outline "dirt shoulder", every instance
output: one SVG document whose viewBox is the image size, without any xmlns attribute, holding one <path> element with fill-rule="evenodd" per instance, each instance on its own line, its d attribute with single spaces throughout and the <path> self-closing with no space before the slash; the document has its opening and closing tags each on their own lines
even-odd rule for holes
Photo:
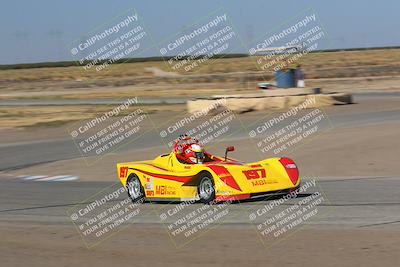
<svg viewBox="0 0 400 267">
<path fill-rule="evenodd" d="M 159 226 L 132 225 L 92 249 L 87 249 L 72 225 L 8 225 L 0 224 L 0 233 L 2 237 L 0 244 L 0 256 L 2 260 L 2 266 L 21 266 L 25 265 L 34 266 L 131 266 L 175 266 L 183 264 L 187 266 L 308 266 L 375 266 L 396 266 L 400 259 L 398 251 L 398 241 L 400 237 L 400 231 L 393 229 L 323 229 L 310 226 L 297 232 L 288 238 L 268 248 L 263 246 L 252 226 L 221 226 L 206 233 L 195 241 L 179 249 L 174 246 L 164 228 Z"/>
</svg>

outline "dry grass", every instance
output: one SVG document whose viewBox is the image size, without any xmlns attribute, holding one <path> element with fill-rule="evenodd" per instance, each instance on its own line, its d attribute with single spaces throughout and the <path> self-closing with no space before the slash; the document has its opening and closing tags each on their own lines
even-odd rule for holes
<svg viewBox="0 0 400 267">
<path fill-rule="evenodd" d="M 55 127 L 64 125 L 68 123 L 90 119 L 111 110 L 115 106 L 99 105 L 94 106 L 92 105 L 86 105 L 82 106 L 41 106 L 19 107 L 0 107 L 0 129 L 8 129 L 26 127 Z M 150 106 L 139 106 L 143 111 L 149 114 L 156 112 L 166 112 L 170 111 L 179 112 L 185 112 L 185 105 L 152 105 Z M 119 114 L 122 116 L 127 114 L 132 111 L 126 110 Z"/>
<path fill-rule="evenodd" d="M 145 62 L 118 64 L 112 65 L 108 68 L 99 72 L 93 69 L 89 70 L 85 70 L 79 66 L 69 67 L 45 68 L 10 70 L 4 70 L 0 71 L 0 83 L 8 82 L 41 81 L 74 81 L 78 80 L 93 81 L 114 78 L 151 77 L 152 73 L 144 69 L 147 67 L 156 67 L 165 71 L 171 71 L 170 67 L 164 62 Z M 400 58 L 400 49 L 388 49 L 386 50 L 346 51 L 342 52 L 316 53 L 309 54 L 301 58 L 299 62 L 303 65 L 305 69 L 312 70 L 320 68 L 338 68 L 362 66 L 377 66 L 381 65 L 390 66 L 399 66 Z M 241 58 L 224 58 L 211 60 L 195 70 L 195 74 L 202 74 L 236 72 L 252 72 L 260 70 L 256 63 L 257 57 L 243 57 Z M 192 72 L 186 73 L 183 69 L 177 72 L 183 75 L 192 74 Z"/>
<path fill-rule="evenodd" d="M 98 72 L 94 70 L 85 71 L 79 66 L 71 67 L 43 68 L 0 71 L 0 99 L 120 99 L 134 96 L 155 98 L 166 97 L 170 98 L 208 96 L 215 94 L 255 92 L 257 82 L 265 76 L 256 65 L 257 57 L 244 57 L 240 58 L 224 58 L 211 60 L 196 70 L 195 74 L 202 74 L 200 81 L 188 80 L 189 75 L 195 73 L 180 71 L 180 78 L 166 79 L 156 79 L 151 72 L 146 71 L 146 67 L 156 67 L 165 71 L 172 71 L 164 62 L 143 62 L 112 65 L 108 69 Z M 306 81 L 309 86 L 321 87 L 325 90 L 331 91 L 368 90 L 398 90 L 400 77 L 400 49 L 354 51 L 323 53 L 313 53 L 303 57 L 298 63 L 302 64 L 308 78 L 328 77 L 328 79 L 313 79 Z M 100 113 L 111 109 L 105 105 L 101 106 L 85 105 L 87 106 L 46 106 L 14 107 L 0 107 L 0 128 L 28 127 L 33 126 L 58 126 L 73 121 L 91 118 Z M 143 108 L 148 112 L 167 111 L 172 109 L 183 112 L 186 105 L 151 105 Z M 259 77 L 242 83 L 235 72 L 262 73 Z M 223 78 L 225 73 L 234 73 L 228 78 Z M 220 77 L 205 74 L 220 74 Z M 354 72 L 358 78 L 353 78 Z M 390 75 L 394 77 L 383 77 Z"/>
</svg>

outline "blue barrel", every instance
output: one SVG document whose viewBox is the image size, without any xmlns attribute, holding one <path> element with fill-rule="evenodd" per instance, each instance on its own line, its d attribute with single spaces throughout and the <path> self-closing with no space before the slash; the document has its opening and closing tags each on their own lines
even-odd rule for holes
<svg viewBox="0 0 400 267">
<path fill-rule="evenodd" d="M 294 71 L 293 69 L 289 69 L 291 70 L 285 71 L 279 70 L 275 72 L 275 77 L 276 83 L 278 88 L 288 88 L 295 87 L 295 78 Z"/>
</svg>

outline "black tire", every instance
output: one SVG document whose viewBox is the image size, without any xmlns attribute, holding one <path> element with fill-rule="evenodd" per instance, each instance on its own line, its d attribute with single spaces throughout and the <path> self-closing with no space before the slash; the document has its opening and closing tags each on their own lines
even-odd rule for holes
<svg viewBox="0 0 400 267">
<path fill-rule="evenodd" d="M 138 177 L 134 174 L 133 174 L 131 175 L 130 175 L 127 181 L 126 188 L 128 195 L 134 204 L 135 203 L 144 199 L 145 195 L 144 189 Z"/>
<path fill-rule="evenodd" d="M 199 183 L 197 189 L 199 198 L 202 203 L 204 203 L 208 204 L 213 201 L 215 200 L 215 191 L 214 182 L 211 174 L 207 173 L 203 173 L 200 177 Z"/>
</svg>

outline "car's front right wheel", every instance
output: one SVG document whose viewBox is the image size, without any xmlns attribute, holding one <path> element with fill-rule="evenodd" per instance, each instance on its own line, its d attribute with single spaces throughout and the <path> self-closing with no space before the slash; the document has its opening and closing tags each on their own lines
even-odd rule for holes
<svg viewBox="0 0 400 267">
<path fill-rule="evenodd" d="M 201 202 L 205 203 L 209 203 L 215 200 L 215 190 L 214 183 L 212 177 L 209 173 L 205 173 L 201 175 L 200 180 L 198 186 L 198 194 Z"/>
</svg>

